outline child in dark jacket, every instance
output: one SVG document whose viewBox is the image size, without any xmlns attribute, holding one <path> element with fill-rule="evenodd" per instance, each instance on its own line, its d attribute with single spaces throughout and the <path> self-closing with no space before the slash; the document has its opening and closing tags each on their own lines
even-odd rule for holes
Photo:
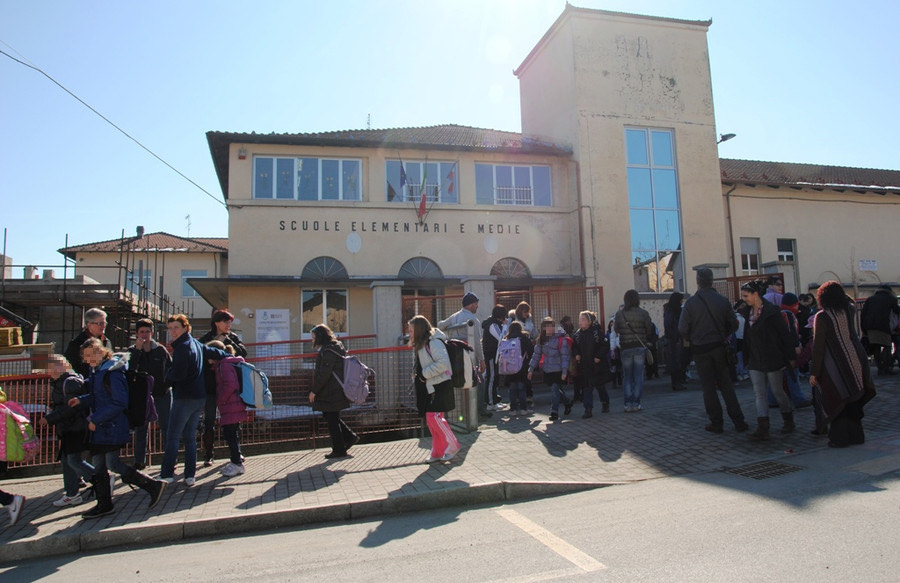
<svg viewBox="0 0 900 583">
<path fill-rule="evenodd" d="M 573 348 L 574 357 L 578 364 L 578 375 L 582 382 L 584 411 L 582 418 L 592 418 L 593 394 L 595 389 L 599 392 L 603 413 L 609 412 L 609 396 L 604 385 L 612 379 L 609 357 L 610 350 L 609 344 L 595 313 L 588 311 L 582 311 L 579 316 L 579 329 L 575 334 Z"/>
<path fill-rule="evenodd" d="M 63 355 L 54 354 L 49 357 L 48 369 L 51 379 L 50 413 L 41 418 L 40 424 L 55 426 L 59 447 L 59 457 L 62 467 L 64 486 L 64 492 L 61 498 L 52 503 L 57 507 L 80 505 L 84 501 L 78 490 L 81 484 L 90 480 L 95 468 L 84 460 L 82 454 L 88 447 L 87 420 L 82 412 L 68 405 L 69 400 L 82 394 L 84 379 L 72 370 L 70 363 Z"/>
<path fill-rule="evenodd" d="M 224 438 L 230 450 L 230 461 L 221 469 L 221 473 L 228 478 L 245 473 L 244 460 L 242 453 L 240 441 L 241 433 L 241 422 L 247 420 L 246 406 L 240 397 L 240 383 L 236 364 L 244 362 L 243 358 L 239 356 L 234 356 L 234 348 L 217 340 L 207 342 L 207 346 L 224 350 L 233 355 L 218 361 L 210 360 L 209 364 L 214 373 L 216 381 L 216 402 L 219 414 L 219 424 L 222 430 Z"/>
<path fill-rule="evenodd" d="M 551 317 L 545 317 L 541 324 L 540 335 L 535 343 L 534 352 L 529 365 L 528 374 L 528 379 L 531 379 L 535 370 L 539 367 L 544 371 L 544 383 L 551 386 L 551 411 L 549 420 L 554 421 L 558 419 L 558 410 L 561 401 L 564 406 L 564 415 L 571 413 L 572 405 L 565 392 L 565 383 L 567 382 L 569 362 L 571 353 L 568 338 L 562 330 L 557 330 L 556 323 Z"/>
</svg>

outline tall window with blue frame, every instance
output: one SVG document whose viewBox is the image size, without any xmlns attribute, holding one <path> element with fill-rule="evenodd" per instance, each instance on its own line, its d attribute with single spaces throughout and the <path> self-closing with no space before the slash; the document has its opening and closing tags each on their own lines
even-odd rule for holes
<svg viewBox="0 0 900 583">
<path fill-rule="evenodd" d="M 638 291 L 659 292 L 683 291 L 684 271 L 680 215 L 680 202 L 673 130 L 628 127 L 625 131 L 626 145 L 626 156 L 632 259 L 635 287 Z"/>
</svg>

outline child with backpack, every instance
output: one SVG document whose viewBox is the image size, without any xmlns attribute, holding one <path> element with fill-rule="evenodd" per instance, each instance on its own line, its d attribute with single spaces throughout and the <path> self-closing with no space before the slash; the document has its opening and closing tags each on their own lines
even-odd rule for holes
<svg viewBox="0 0 900 583">
<path fill-rule="evenodd" d="M 9 516 L 9 526 L 15 525 L 19 518 L 24 507 L 26 499 L 24 496 L 10 493 L 0 489 L 0 504 L 6 508 Z M 11 409 L 7 408 L 7 397 L 2 387 L 0 387 L 0 422 L 0 431 L 6 431 L 7 415 L 11 415 L 15 412 Z M 7 448 L 0 453 L 0 472 L 5 472 L 7 469 L 7 457 L 11 452 L 7 450 L 11 444 L 7 443 Z M 17 452 L 24 458 L 24 450 Z"/>
<path fill-rule="evenodd" d="M 51 378 L 50 412 L 41 418 L 40 425 L 55 425 L 59 448 L 59 457 L 62 467 L 64 490 L 63 496 L 51 504 L 57 507 L 80 505 L 84 500 L 78 489 L 82 481 L 89 481 L 94 472 L 94 467 L 83 459 L 82 452 L 88 448 L 87 420 L 81 412 L 68 406 L 69 400 L 82 394 L 84 379 L 74 371 L 66 358 L 59 354 L 53 354 L 48 357 L 48 371 Z"/>
<path fill-rule="evenodd" d="M 235 348 L 218 340 L 211 340 L 205 345 L 228 352 L 231 356 L 217 361 L 210 359 L 208 364 L 215 378 L 216 390 L 216 403 L 219 414 L 219 424 L 230 453 L 230 460 L 220 471 L 223 476 L 232 477 L 245 473 L 244 460 L 241 450 L 241 423 L 247 420 L 246 406 L 240 397 L 241 388 L 236 365 L 245 361 L 241 356 L 235 356 Z"/>
<path fill-rule="evenodd" d="M 523 332 L 522 322 L 515 321 L 510 324 L 506 335 L 498 345 L 498 372 L 505 377 L 509 392 L 510 409 L 509 416 L 522 416 L 534 414 L 527 404 L 527 392 L 525 384 L 528 371 L 528 362 L 533 349 L 533 345 L 528 335 Z"/>
<path fill-rule="evenodd" d="M 333 332 L 327 325 L 319 324 L 311 330 L 314 348 L 318 349 L 312 388 L 309 395 L 309 400 L 314 410 L 321 411 L 328 427 L 332 445 L 332 451 L 324 456 L 328 459 L 340 459 L 348 456 L 348 450 L 359 441 L 359 438 L 340 417 L 340 411 L 349 408 L 351 404 L 336 376 L 343 379 L 343 358 L 346 354 L 343 344 L 335 337 Z"/>
<path fill-rule="evenodd" d="M 124 482 L 145 490 L 150 496 L 150 509 L 158 504 L 167 485 L 165 481 L 152 478 L 120 461 L 120 451 L 128 441 L 130 436 L 129 420 L 124 412 L 128 405 L 128 384 L 126 378 L 127 358 L 116 355 L 97 338 L 91 338 L 81 346 L 82 360 L 90 366 L 91 374 L 84 386 L 89 392 L 69 400 L 69 405 L 87 413 L 88 427 L 90 434 L 90 448 L 94 470 L 91 480 L 97 501 L 95 507 L 82 514 L 83 519 L 92 519 L 112 513 L 114 509 L 111 497 L 114 479 L 109 473 L 109 469 L 119 474 Z"/>
<path fill-rule="evenodd" d="M 572 403 L 565 394 L 564 384 L 567 379 L 571 353 L 569 339 L 562 330 L 558 330 L 556 323 L 552 317 L 547 317 L 542 320 L 540 331 L 528 369 L 527 377 L 530 381 L 535 370 L 540 367 L 544 374 L 544 383 L 551 386 L 551 412 L 549 420 L 554 421 L 559 419 L 558 410 L 561 401 L 564 406 L 564 416 L 571 413 Z"/>
</svg>

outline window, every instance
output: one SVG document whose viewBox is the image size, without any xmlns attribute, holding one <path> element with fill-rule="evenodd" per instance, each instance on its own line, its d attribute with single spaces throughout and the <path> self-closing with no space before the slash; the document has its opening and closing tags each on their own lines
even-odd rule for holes
<svg viewBox="0 0 900 583">
<path fill-rule="evenodd" d="M 204 278 L 208 277 L 207 270 L 181 270 L 182 292 L 182 297 L 199 297 L 199 293 L 190 286 L 187 281 L 190 278 Z"/>
<path fill-rule="evenodd" d="M 777 251 L 778 261 L 785 262 L 795 262 L 795 253 L 796 241 L 793 239 L 777 239 Z"/>
<path fill-rule="evenodd" d="M 552 199 L 550 166 L 531 166 L 509 165 L 475 164 L 476 190 L 476 204 L 528 206 L 552 206 Z"/>
<path fill-rule="evenodd" d="M 147 294 L 153 288 L 152 281 L 152 270 L 143 268 L 143 261 L 139 261 L 137 266 L 131 271 L 126 273 L 126 279 L 125 286 L 128 291 L 135 295 Z"/>
<path fill-rule="evenodd" d="M 254 164 L 253 199 L 322 200 L 361 200 L 361 161 L 349 159 L 255 157 Z"/>
<path fill-rule="evenodd" d="M 644 128 L 626 128 L 625 136 L 627 181 L 631 235 L 632 261 L 636 287 L 639 291 L 662 292 L 672 291 L 684 280 L 680 223 L 680 205 L 673 131 Z"/>
<path fill-rule="evenodd" d="M 301 274 L 301 278 L 305 280 L 322 281 L 340 281 L 349 279 L 348 273 L 341 262 L 331 257 L 322 256 L 309 261 L 304 268 Z"/>
<path fill-rule="evenodd" d="M 425 192 L 427 202 L 458 203 L 458 181 L 457 177 L 458 169 L 456 163 L 444 162 L 411 161 L 387 160 L 386 165 L 386 201 L 391 202 L 421 201 L 421 192 Z"/>
<path fill-rule="evenodd" d="M 755 275 L 759 274 L 759 238 L 742 238 L 740 239 L 741 253 L 741 267 L 743 275 Z"/>
<path fill-rule="evenodd" d="M 303 336 L 308 338 L 313 327 L 320 324 L 325 324 L 336 334 L 347 335 L 347 302 L 348 294 L 347 290 L 303 289 L 302 294 L 302 323 L 301 328 Z"/>
</svg>

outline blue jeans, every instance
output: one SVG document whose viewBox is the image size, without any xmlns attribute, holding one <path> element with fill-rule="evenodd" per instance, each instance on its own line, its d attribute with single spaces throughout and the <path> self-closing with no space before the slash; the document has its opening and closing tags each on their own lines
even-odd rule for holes
<svg viewBox="0 0 900 583">
<path fill-rule="evenodd" d="M 551 413 L 557 413 L 561 402 L 565 405 L 569 405 L 570 402 L 566 395 L 561 379 L 562 371 L 556 372 L 544 372 L 544 383 L 550 385 L 551 389 Z"/>
<path fill-rule="evenodd" d="M 203 397 L 196 399 L 181 399 L 173 400 L 166 436 L 166 441 L 160 477 L 165 478 L 173 477 L 180 441 L 184 440 L 185 458 L 184 478 L 194 478 L 196 473 L 197 447 L 196 433 L 199 425 L 199 420 L 207 398 Z"/>
<path fill-rule="evenodd" d="M 520 380 L 512 380 L 509 385 L 509 393 L 510 409 L 511 411 L 520 410 L 524 411 L 528 409 L 527 402 L 527 392 L 524 382 Z"/>
<path fill-rule="evenodd" d="M 797 370 L 791 367 L 786 367 L 784 371 L 784 381 L 787 387 L 791 402 L 795 408 L 801 405 L 805 405 L 808 400 L 805 396 L 800 385 L 799 378 Z M 784 392 L 781 384 L 776 387 L 768 385 L 767 392 L 768 402 L 770 406 L 776 405 L 776 400 L 772 390 L 778 390 Z"/>
<path fill-rule="evenodd" d="M 83 481 L 89 482 L 96 469 L 91 464 L 84 460 L 81 453 L 75 453 L 73 454 L 64 454 L 61 456 L 64 484 L 64 488 L 66 496 L 73 497 L 78 494 L 79 488 L 79 478 L 85 479 Z"/>
<path fill-rule="evenodd" d="M 779 386 L 774 395 L 778 402 L 782 413 L 791 413 L 793 410 L 788 396 L 781 389 L 780 385 L 783 374 L 783 369 L 767 372 L 750 369 L 749 372 L 755 395 L 755 401 L 758 418 L 768 418 L 769 414 L 769 408 L 767 396 L 767 384 Z"/>
<path fill-rule="evenodd" d="M 116 449 L 108 452 L 96 454 L 92 454 L 92 464 L 94 468 L 94 475 L 106 473 L 110 471 L 120 475 L 129 469 L 120 459 L 120 450 Z"/>
<path fill-rule="evenodd" d="M 625 406 L 637 406 L 641 404 L 645 370 L 645 355 L 646 349 L 642 347 L 621 349 L 621 356 L 623 371 L 623 384 L 624 402 Z"/>
</svg>

